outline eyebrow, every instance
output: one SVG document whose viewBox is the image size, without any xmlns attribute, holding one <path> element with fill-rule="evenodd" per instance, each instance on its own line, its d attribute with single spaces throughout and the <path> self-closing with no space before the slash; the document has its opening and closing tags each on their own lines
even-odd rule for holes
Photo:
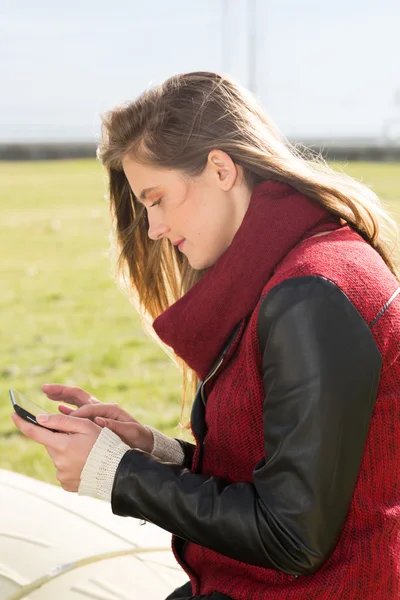
<svg viewBox="0 0 400 600">
<path fill-rule="evenodd" d="M 153 186 L 155 187 L 146 188 L 141 191 L 139 198 L 140 201 L 142 201 L 146 199 L 147 194 L 157 189 L 160 186 Z"/>
</svg>

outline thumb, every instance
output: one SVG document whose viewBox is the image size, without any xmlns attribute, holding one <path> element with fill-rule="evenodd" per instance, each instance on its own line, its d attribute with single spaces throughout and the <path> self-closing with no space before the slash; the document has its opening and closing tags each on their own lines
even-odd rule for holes
<svg viewBox="0 0 400 600">
<path fill-rule="evenodd" d="M 47 428 L 62 432 L 75 433 L 88 433 L 93 423 L 88 420 L 61 414 L 53 414 L 49 415 L 45 414 L 41 414 L 36 417 L 37 422 Z"/>
</svg>

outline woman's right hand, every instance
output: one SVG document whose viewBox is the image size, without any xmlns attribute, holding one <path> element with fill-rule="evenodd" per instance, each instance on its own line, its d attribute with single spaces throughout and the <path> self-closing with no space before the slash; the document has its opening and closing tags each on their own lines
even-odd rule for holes
<svg viewBox="0 0 400 600">
<path fill-rule="evenodd" d="M 99 427 L 106 427 L 111 430 L 121 438 L 121 440 L 132 448 L 138 448 L 149 453 L 153 451 L 154 440 L 152 432 L 145 427 L 115 403 L 105 403 L 101 402 L 96 398 L 81 388 L 74 386 L 68 386 L 57 384 L 44 384 L 42 389 L 49 399 L 74 405 L 78 407 L 77 409 L 61 404 L 58 409 L 61 413 L 70 415 L 76 417 L 92 419 Z"/>
</svg>

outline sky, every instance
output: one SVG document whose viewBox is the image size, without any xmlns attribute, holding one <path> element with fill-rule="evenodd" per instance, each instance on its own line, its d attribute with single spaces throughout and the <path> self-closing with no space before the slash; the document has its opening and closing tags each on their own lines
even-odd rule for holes
<svg viewBox="0 0 400 600">
<path fill-rule="evenodd" d="M 148 0 L 95 0 L 34 0 L 0 0 L 0 141 L 98 141 L 100 134 L 101 113 L 119 104 L 136 98 L 145 88 L 159 83 L 174 73 L 198 70 L 210 70 L 228 73 L 256 94 L 267 112 L 287 137 L 294 139 L 331 139 L 356 137 L 400 141 L 400 0 L 335 0 L 334 4 L 313 0 Z"/>
</svg>

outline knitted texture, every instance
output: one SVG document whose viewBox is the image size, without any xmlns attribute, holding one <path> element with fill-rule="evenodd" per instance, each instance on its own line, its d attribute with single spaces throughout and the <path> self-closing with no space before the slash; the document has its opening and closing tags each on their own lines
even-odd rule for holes
<svg viewBox="0 0 400 600">
<path fill-rule="evenodd" d="M 127 445 L 113 432 L 109 428 L 103 427 L 94 445 L 91 450 L 82 470 L 80 483 L 77 494 L 95 497 L 111 503 L 111 494 L 116 470 L 124 454 L 132 448 Z"/>
<path fill-rule="evenodd" d="M 254 566 L 229 558 L 192 542 L 187 543 L 183 561 L 179 558 L 173 538 L 173 549 L 178 560 L 191 578 L 193 594 L 210 594 L 216 590 L 236 600 L 390 600 L 400 598 L 400 463 L 400 294 L 372 327 L 373 321 L 399 285 L 377 252 L 348 225 L 328 235 L 302 241 L 280 263 L 264 287 L 257 303 L 243 323 L 218 375 L 206 384 L 206 418 L 207 432 L 204 442 L 202 463 L 198 462 L 198 446 L 194 457 L 193 470 L 234 482 L 251 482 L 254 467 L 264 457 L 262 360 L 257 333 L 257 319 L 261 301 L 271 289 L 286 279 L 303 276 L 322 276 L 334 282 L 347 296 L 368 324 L 383 358 L 383 363 L 377 397 L 358 477 L 349 512 L 333 554 L 315 574 L 296 578 L 280 571 Z M 210 329 L 203 334 L 214 335 Z M 207 306 L 212 305 L 212 293 Z M 257 254 L 253 260 L 262 260 Z"/>
<path fill-rule="evenodd" d="M 148 425 L 144 426 L 153 433 L 154 445 L 151 454 L 159 458 L 164 462 L 170 462 L 182 465 L 184 462 L 184 452 L 180 443 L 176 440 L 165 435 L 156 429 Z"/>
<path fill-rule="evenodd" d="M 77 494 L 95 497 L 111 502 L 111 493 L 116 471 L 119 463 L 126 451 L 131 449 L 128 445 L 124 444 L 118 436 L 109 429 L 105 427 L 101 431 L 87 459 L 82 471 L 80 485 Z M 163 434 L 153 427 L 146 425 L 144 426 L 152 432 L 154 441 L 153 448 L 151 454 L 159 458 L 165 462 L 172 462 L 178 464 L 183 464 L 184 460 L 184 452 L 178 441 Z"/>
</svg>

